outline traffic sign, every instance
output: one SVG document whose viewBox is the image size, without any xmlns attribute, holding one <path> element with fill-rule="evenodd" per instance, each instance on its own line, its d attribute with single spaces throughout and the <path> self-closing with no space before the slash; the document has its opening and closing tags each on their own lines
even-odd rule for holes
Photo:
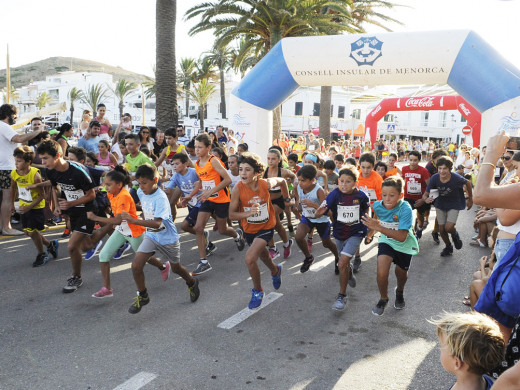
<svg viewBox="0 0 520 390">
<path fill-rule="evenodd" d="M 470 135 L 472 132 L 472 128 L 469 126 L 467 125 L 462 128 L 462 133 L 465 135 Z"/>
</svg>

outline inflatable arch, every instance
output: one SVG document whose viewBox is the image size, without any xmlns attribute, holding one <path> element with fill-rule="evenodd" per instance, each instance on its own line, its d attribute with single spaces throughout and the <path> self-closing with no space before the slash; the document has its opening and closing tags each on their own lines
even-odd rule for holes
<svg viewBox="0 0 520 390">
<path fill-rule="evenodd" d="M 391 98 L 383 99 L 367 116 L 365 123 L 366 134 L 369 135 L 372 142 L 376 141 L 377 133 L 377 122 L 381 119 L 390 111 L 419 111 L 442 110 L 458 110 L 467 121 L 467 126 L 471 127 L 471 134 L 468 135 L 472 138 L 470 145 L 477 147 L 480 145 L 481 130 L 481 114 L 461 96 L 448 96 L 407 97 L 397 98 Z"/>
<path fill-rule="evenodd" d="M 364 34 L 308 37 L 284 38 L 269 51 L 232 92 L 230 103 L 231 122 L 230 127 L 236 131 L 239 138 L 250 145 L 250 150 L 264 156 L 272 142 L 272 111 L 300 86 L 362 86 L 428 84 L 448 84 L 482 114 L 481 145 L 485 145 L 488 138 L 501 128 L 515 133 L 520 127 L 520 71 L 504 59 L 488 44 L 475 33 L 467 30 L 431 32 Z"/>
</svg>

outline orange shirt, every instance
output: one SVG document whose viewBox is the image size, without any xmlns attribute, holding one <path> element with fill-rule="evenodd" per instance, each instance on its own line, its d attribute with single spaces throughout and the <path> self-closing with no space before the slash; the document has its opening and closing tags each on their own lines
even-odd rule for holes
<svg viewBox="0 0 520 390">
<path fill-rule="evenodd" d="M 263 179 L 258 179 L 258 191 L 255 192 L 241 181 L 238 182 L 236 186 L 239 190 L 240 206 L 240 212 L 244 212 L 251 208 L 253 204 L 260 204 L 260 211 L 253 216 L 241 220 L 240 223 L 245 233 L 254 234 L 262 230 L 272 229 L 276 224 L 276 218 L 274 208 L 270 200 L 270 196 L 268 188 L 267 180 Z"/>
<path fill-rule="evenodd" d="M 385 176 L 385 178 L 391 177 L 392 176 L 399 175 L 399 173 L 397 167 L 394 167 L 394 168 L 388 171 L 387 172 Z"/>
<path fill-rule="evenodd" d="M 372 205 L 372 203 L 377 200 L 381 200 L 382 192 L 382 185 L 383 179 L 374 169 L 369 178 L 364 178 L 360 172 L 358 180 L 358 189 L 366 193 L 367 193 Z"/>
<path fill-rule="evenodd" d="M 222 179 L 220 175 L 213 167 L 211 163 L 211 159 L 216 159 L 221 165 L 225 170 L 225 167 L 221 160 L 216 157 L 211 155 L 209 159 L 203 167 L 200 166 L 200 159 L 196 161 L 195 166 L 196 171 L 201 181 L 203 191 L 209 189 L 215 188 L 219 184 L 221 183 Z M 213 194 L 208 200 L 217 203 L 230 203 L 230 195 L 227 187 Z"/>
<path fill-rule="evenodd" d="M 137 219 L 136 207 L 133 199 L 129 192 L 123 187 L 120 192 L 115 196 L 108 192 L 108 196 L 114 216 L 121 214 L 124 211 L 128 212 L 133 218 Z M 130 224 L 125 221 L 123 221 L 121 225 L 116 226 L 116 230 L 122 234 L 126 236 L 132 235 L 134 237 L 139 237 L 144 233 L 145 229 L 143 226 Z"/>
</svg>

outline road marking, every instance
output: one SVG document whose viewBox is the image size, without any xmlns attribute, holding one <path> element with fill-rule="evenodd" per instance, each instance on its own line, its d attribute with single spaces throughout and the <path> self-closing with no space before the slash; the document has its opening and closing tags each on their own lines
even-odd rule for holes
<svg viewBox="0 0 520 390">
<path fill-rule="evenodd" d="M 141 388 L 147 384 L 155 379 L 157 376 L 156 374 L 144 372 L 140 372 L 125 382 L 113 389 L 116 390 L 137 390 Z"/>
<path fill-rule="evenodd" d="M 283 296 L 283 293 L 278 293 L 272 292 L 267 295 L 263 298 L 262 305 L 257 309 L 253 310 L 246 308 L 224 321 L 220 323 L 217 327 L 224 329 L 230 329 L 242 322 L 251 316 L 259 311 L 259 310 L 264 308 L 279 298 Z"/>
</svg>

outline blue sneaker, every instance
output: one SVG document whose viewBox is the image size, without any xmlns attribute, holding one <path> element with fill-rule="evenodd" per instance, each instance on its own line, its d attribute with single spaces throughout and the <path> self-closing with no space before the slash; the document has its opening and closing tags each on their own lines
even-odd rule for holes
<svg viewBox="0 0 520 390">
<path fill-rule="evenodd" d="M 118 260 L 121 259 L 126 251 L 131 248 L 131 245 L 127 242 L 124 243 L 117 251 L 113 257 L 114 260 Z"/>
<path fill-rule="evenodd" d="M 281 284 L 281 280 L 282 264 L 278 264 L 277 266 L 279 271 L 278 271 L 277 275 L 273 276 L 272 277 L 273 286 L 275 290 L 278 290 L 280 288 Z"/>
<path fill-rule="evenodd" d="M 262 291 L 257 291 L 253 289 L 252 290 L 252 296 L 248 306 L 250 310 L 251 309 L 254 309 L 258 308 L 261 304 L 264 296 L 264 292 Z"/>
<path fill-rule="evenodd" d="M 99 241 L 95 246 L 95 247 L 90 250 L 86 252 L 85 256 L 85 260 L 89 260 L 92 259 L 101 248 L 103 244 L 103 241 Z"/>
<path fill-rule="evenodd" d="M 47 248 L 47 253 L 52 255 L 55 260 L 58 256 L 58 250 L 59 244 L 58 240 L 52 240 L 54 241 L 50 241 L 50 243 L 48 247 Z"/>
</svg>

